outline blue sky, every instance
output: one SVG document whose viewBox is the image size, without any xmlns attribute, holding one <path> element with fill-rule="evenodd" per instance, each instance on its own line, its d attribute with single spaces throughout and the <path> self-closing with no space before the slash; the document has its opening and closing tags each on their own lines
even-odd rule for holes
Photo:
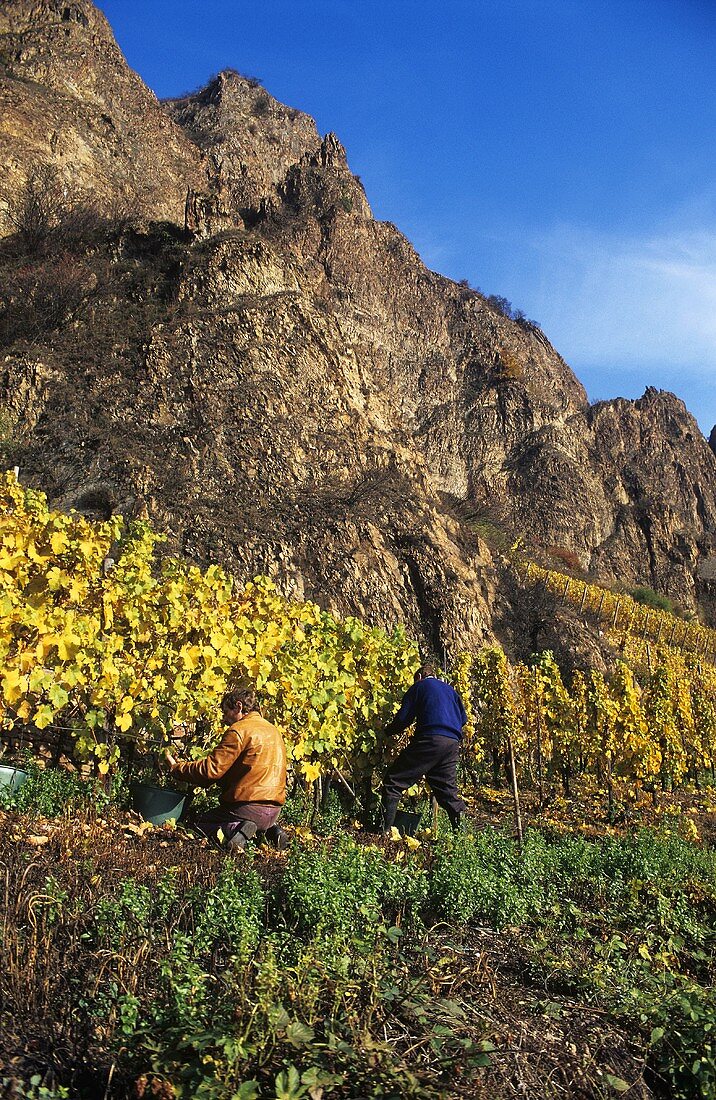
<svg viewBox="0 0 716 1100">
<path fill-rule="evenodd" d="M 640 395 L 648 384 L 671 390 L 684 399 L 707 435 L 716 421 L 716 124 L 716 0 L 289 0 L 99 0 L 128 61 L 159 96 L 176 95 L 204 84 L 209 76 L 227 66 L 260 78 L 271 95 L 314 116 L 321 132 L 335 131 L 347 149 L 351 168 L 361 176 L 375 216 L 392 221 L 410 238 L 430 268 L 507 298 L 540 325 L 586 387 L 591 399 Z"/>
</svg>

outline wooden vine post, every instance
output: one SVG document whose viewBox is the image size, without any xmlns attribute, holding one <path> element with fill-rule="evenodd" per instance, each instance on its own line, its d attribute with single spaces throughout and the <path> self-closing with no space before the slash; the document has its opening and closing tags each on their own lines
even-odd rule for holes
<svg viewBox="0 0 716 1100">
<path fill-rule="evenodd" d="M 512 737 L 508 735 L 508 749 L 512 792 L 516 831 L 519 850 L 521 854 L 524 849 L 523 831 L 522 824 L 519 794 L 516 772 L 515 758 Z"/>
<path fill-rule="evenodd" d="M 539 669 L 535 666 L 534 671 L 536 735 L 537 767 L 539 801 L 542 806 L 544 799 L 542 757 L 542 696 Z"/>
<path fill-rule="evenodd" d="M 308 827 L 313 828 L 321 809 L 323 798 L 323 781 L 320 775 L 309 784 L 311 788 L 312 800 L 311 813 Z"/>
<path fill-rule="evenodd" d="M 579 609 L 580 613 L 582 613 L 587 599 L 589 589 L 585 583 L 583 589 L 581 601 Z"/>
</svg>

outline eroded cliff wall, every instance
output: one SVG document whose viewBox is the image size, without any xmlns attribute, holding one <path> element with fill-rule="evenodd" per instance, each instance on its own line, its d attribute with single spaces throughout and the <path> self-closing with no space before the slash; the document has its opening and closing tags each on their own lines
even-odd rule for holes
<svg viewBox="0 0 716 1100">
<path fill-rule="evenodd" d="M 395 226 L 377 221 L 336 137 L 319 135 L 311 118 L 279 103 L 254 81 L 224 72 L 196 94 L 161 104 L 125 64 L 103 16 L 87 1 L 7 0 L 0 11 L 0 125 L 2 242 L 2 425 L 5 459 L 62 505 L 149 515 L 170 534 L 171 546 L 200 560 L 222 560 L 240 576 L 268 571 L 288 590 L 385 625 L 402 620 L 432 648 L 479 644 L 505 616 L 511 596 L 503 565 L 478 535 L 486 523 L 522 535 L 530 545 L 569 553 L 605 580 L 646 583 L 696 607 L 700 566 L 712 556 L 716 521 L 716 458 L 681 401 L 650 389 L 638 402 L 617 400 L 590 407 L 584 389 L 538 327 L 506 318 L 479 294 L 428 270 Z M 43 237 L 22 232 L 23 202 L 39 177 L 52 206 Z"/>
</svg>

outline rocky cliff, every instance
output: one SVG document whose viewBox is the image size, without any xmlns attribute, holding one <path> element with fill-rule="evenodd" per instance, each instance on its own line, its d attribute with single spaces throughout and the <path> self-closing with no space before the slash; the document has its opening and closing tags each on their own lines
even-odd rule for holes
<svg viewBox="0 0 716 1100">
<path fill-rule="evenodd" d="M 268 571 L 287 589 L 384 624 L 402 620 L 434 649 L 480 643 L 498 622 L 508 627 L 511 592 L 502 561 L 479 536 L 498 532 L 578 563 L 607 580 L 649 584 L 694 608 L 712 582 L 704 579 L 716 532 L 716 458 L 680 400 L 651 389 L 637 402 L 617 400 L 590 406 L 578 380 L 536 325 L 512 320 L 478 293 L 429 271 L 395 226 L 377 221 L 335 135 L 320 137 L 311 118 L 275 101 L 257 82 L 226 71 L 195 94 L 161 104 L 126 65 L 101 14 L 87 1 L 7 0 L 0 11 L 0 127 L 3 290 L 0 305 L 4 457 L 63 506 L 149 515 L 171 534 L 171 546 L 202 561 L 219 559 L 240 575 Z M 27 222 L 44 203 L 39 230 Z"/>
</svg>

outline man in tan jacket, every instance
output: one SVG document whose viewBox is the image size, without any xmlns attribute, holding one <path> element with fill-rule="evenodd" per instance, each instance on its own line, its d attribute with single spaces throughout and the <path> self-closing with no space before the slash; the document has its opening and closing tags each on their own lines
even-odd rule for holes
<svg viewBox="0 0 716 1100">
<path fill-rule="evenodd" d="M 237 689 L 226 693 L 221 704 L 223 718 L 227 727 L 219 744 L 204 758 L 192 761 L 178 761 L 169 751 L 165 755 L 171 775 L 192 785 L 205 787 L 217 783 L 220 788 L 219 806 L 197 817 L 194 823 L 197 829 L 206 836 L 217 839 L 221 833 L 229 850 L 236 851 L 244 848 L 247 840 L 262 832 L 270 844 L 282 848 L 287 846 L 288 837 L 276 824 L 286 797 L 286 750 L 280 731 L 260 715 L 257 709 L 255 692 L 251 689 Z"/>
</svg>

